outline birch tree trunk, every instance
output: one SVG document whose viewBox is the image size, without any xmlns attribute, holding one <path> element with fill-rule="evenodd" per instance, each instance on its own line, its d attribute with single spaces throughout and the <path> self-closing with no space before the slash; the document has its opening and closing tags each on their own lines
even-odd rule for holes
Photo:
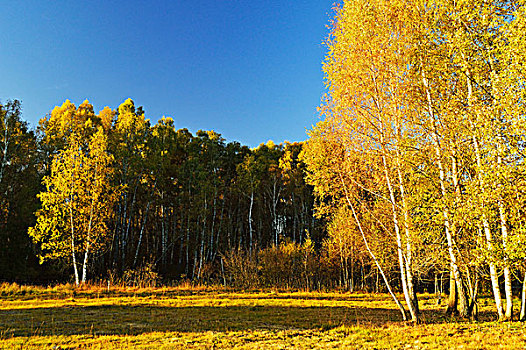
<svg viewBox="0 0 526 350">
<path fill-rule="evenodd" d="M 254 193 L 252 189 L 251 191 L 250 200 L 249 213 L 248 217 L 249 231 L 249 256 L 252 257 L 253 237 L 252 217 L 252 212 L 254 200 Z"/>
<path fill-rule="evenodd" d="M 522 321 L 526 321 L 526 274 L 525 272 L 522 285 L 521 298 L 521 308 L 519 317 L 519 321 L 524 322 Z"/>
<path fill-rule="evenodd" d="M 497 310 L 498 316 L 500 320 L 504 319 L 504 314 L 502 305 L 502 301 L 498 278 L 498 274 L 495 262 L 493 260 L 494 249 L 493 246 L 493 238 L 488 219 L 484 211 L 481 216 L 482 224 L 486 240 L 486 247 L 490 255 L 490 259 L 488 259 L 492 289 Z M 474 146 L 476 159 L 476 163 L 478 168 L 477 175 L 479 190 L 482 195 L 482 199 L 484 202 L 485 188 L 485 184 L 480 170 L 482 166 L 481 153 L 478 138 L 473 134 L 472 139 Z M 471 122 L 472 129 L 475 130 L 475 126 Z"/>
<path fill-rule="evenodd" d="M 456 285 L 456 281 L 454 276 L 452 267 L 450 267 L 450 280 L 449 278 L 450 283 L 449 292 L 448 303 L 446 311 L 446 315 L 454 315 L 458 314 L 457 305 L 458 307 L 458 297 Z"/>
<path fill-rule="evenodd" d="M 74 229 L 73 218 L 72 204 L 70 201 L 70 207 L 69 205 L 70 211 L 70 216 L 71 236 L 71 240 L 72 258 L 75 280 L 76 285 L 79 285 L 79 276 L 76 259 L 75 244 L 75 233 Z"/>
<path fill-rule="evenodd" d="M 132 266 L 135 268 L 137 262 L 140 249 L 147 220 L 149 211 L 149 208 L 151 203 L 151 199 L 150 199 L 147 204 L 144 216 L 139 235 L 138 242 L 135 252 L 134 258 Z"/>
<path fill-rule="evenodd" d="M 493 242 L 493 238 L 489 222 L 486 214 L 484 210 L 485 194 L 485 187 L 486 185 L 482 175 L 482 158 L 480 145 L 476 133 L 476 124 L 470 119 L 470 126 L 472 130 L 472 141 L 474 146 L 477 169 L 477 177 L 479 190 L 482 198 L 482 213 L 481 218 L 486 240 L 486 246 L 490 256 L 488 263 L 490 271 L 490 276 L 494 298 L 497 310 L 498 316 L 500 320 L 504 319 L 504 314 L 502 304 L 502 300 L 499 285 L 497 268 L 495 263 L 493 260 L 494 253 Z M 468 106 L 472 107 L 473 86 L 471 80 L 471 73 L 468 69 L 466 82 L 467 86 L 467 96 Z"/>
<path fill-rule="evenodd" d="M 86 242 L 86 246 L 84 254 L 84 258 L 82 270 L 82 283 L 85 283 L 86 281 L 87 268 L 91 238 L 91 231 L 93 219 L 93 210 L 95 203 L 94 204 L 94 199 L 92 196 L 90 211 L 87 236 Z"/>
<path fill-rule="evenodd" d="M 402 204 L 403 215 L 404 223 L 404 228 L 406 243 L 406 251 L 405 255 L 406 265 L 406 274 L 408 291 L 409 295 L 409 299 L 417 315 L 419 312 L 418 301 L 415 288 L 413 279 L 412 246 L 412 240 L 409 228 L 409 210 L 407 204 L 405 193 L 405 188 L 402 175 L 400 161 L 401 157 L 399 149 L 397 151 L 397 157 L 396 164 L 399 183 L 400 196 Z"/>
<path fill-rule="evenodd" d="M 4 118 L 4 142 L 2 156 L 2 160 L 0 164 L 0 183 L 2 182 L 4 173 L 5 171 L 5 167 L 7 164 L 8 151 L 9 143 L 8 122 L 8 114 L 6 111 Z"/>
<path fill-rule="evenodd" d="M 450 259 L 450 265 L 456 282 L 460 308 L 459 312 L 462 317 L 468 317 L 468 309 L 467 296 L 462 276 L 458 267 L 457 258 L 455 254 L 452 234 L 451 230 L 449 210 L 446 203 L 444 203 L 442 211 L 445 232 L 448 248 L 448 252 Z M 439 139 L 431 95 L 429 85 L 426 77 L 424 71 L 422 71 L 423 84 L 425 88 L 428 112 L 433 126 L 432 135 L 433 143 L 435 150 L 436 159 L 439 170 L 439 179 L 442 198 L 445 200 L 447 197 L 445 173 L 442 160 L 442 152 Z"/>
<path fill-rule="evenodd" d="M 71 242 L 72 256 L 72 260 L 74 271 L 75 281 L 76 285 L 79 285 L 79 276 L 76 258 L 75 237 L 75 232 L 73 214 L 73 201 L 74 203 L 73 193 L 71 193 L 69 197 L 70 226 L 71 232 Z M 71 174 L 71 185 L 70 192 L 75 188 L 75 175 L 73 170 Z M 77 169 L 77 160 L 75 156 L 73 156 L 73 165 L 74 163 L 73 169 Z"/>
<path fill-rule="evenodd" d="M 411 320 L 414 322 L 418 322 L 418 315 L 415 309 L 413 302 L 412 293 L 409 292 L 407 281 L 407 275 L 406 262 L 404 256 L 400 231 L 400 227 L 396 208 L 396 204 L 393 190 L 391 184 L 386 161 L 385 155 L 382 155 L 382 159 L 384 167 L 384 175 L 388 189 L 390 197 L 392 213 L 392 218 L 394 225 L 396 237 L 398 256 L 402 287 L 407 306 L 411 315 Z"/>
<path fill-rule="evenodd" d="M 406 311 L 394 293 L 386 276 L 375 255 L 370 248 L 359 218 L 350 199 L 346 186 L 340 173 L 339 175 L 342 185 L 344 189 L 346 200 L 350 208 L 356 223 L 358 227 L 364 242 L 366 249 L 373 260 L 380 273 L 381 274 L 387 289 L 389 293 L 398 307 L 401 313 L 403 320 L 406 321 L 407 319 Z"/>
<path fill-rule="evenodd" d="M 504 265 L 503 269 L 504 275 L 504 281 L 506 300 L 506 306 L 504 318 L 507 320 L 511 320 L 513 316 L 512 275 L 510 269 L 510 265 L 508 257 L 509 252 L 507 248 L 508 238 L 508 226 L 505 211 L 504 205 L 502 199 L 497 200 L 498 205 L 499 215 L 501 229 L 502 241 L 504 253 Z M 497 162 L 500 167 L 502 164 L 502 159 L 500 155 L 498 155 Z"/>
</svg>

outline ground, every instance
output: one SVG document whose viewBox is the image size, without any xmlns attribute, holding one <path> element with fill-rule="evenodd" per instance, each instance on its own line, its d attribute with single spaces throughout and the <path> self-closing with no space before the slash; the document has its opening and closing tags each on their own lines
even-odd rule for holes
<svg viewBox="0 0 526 350">
<path fill-rule="evenodd" d="M 443 312 L 443 305 L 437 305 L 435 295 L 420 295 L 423 323 L 416 325 L 402 321 L 398 310 L 388 295 L 328 292 L 291 292 L 269 291 L 236 292 L 215 288 L 158 288 L 152 289 L 88 287 L 77 289 L 70 285 L 44 288 L 4 285 L 0 290 L 0 349 L 74 349 L 78 348 L 101 349 L 263 349 L 342 349 L 429 349 L 462 348 L 466 349 L 499 348 L 509 349 L 526 348 L 526 326 L 518 322 L 498 323 L 491 309 L 491 300 L 482 297 L 480 304 L 480 320 L 476 322 L 446 318 Z"/>
</svg>

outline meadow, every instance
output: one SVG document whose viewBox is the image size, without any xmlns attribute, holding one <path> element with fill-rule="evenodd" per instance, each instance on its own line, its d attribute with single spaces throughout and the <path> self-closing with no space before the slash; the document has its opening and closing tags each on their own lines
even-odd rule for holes
<svg viewBox="0 0 526 350">
<path fill-rule="evenodd" d="M 29 287 L 14 285 L 2 285 L 0 289 L 0 349 L 125 349 L 129 348 L 148 349 L 262 349 L 312 349 L 365 348 L 372 349 L 515 348 L 526 347 L 526 329 L 522 323 L 495 323 L 496 315 L 491 310 L 491 300 L 482 298 L 480 304 L 480 320 L 475 322 L 452 319 L 445 316 L 434 295 L 420 295 L 424 322 L 416 325 L 402 321 L 395 305 L 386 294 L 371 294 L 328 292 L 288 292 L 275 290 L 246 292 L 227 290 L 220 288 L 169 287 L 149 289 L 94 286 L 79 288 L 67 284 L 54 287 Z"/>
</svg>

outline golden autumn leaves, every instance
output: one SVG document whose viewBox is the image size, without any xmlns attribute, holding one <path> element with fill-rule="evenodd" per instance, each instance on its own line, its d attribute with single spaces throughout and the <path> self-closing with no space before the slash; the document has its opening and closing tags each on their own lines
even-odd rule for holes
<svg viewBox="0 0 526 350">
<path fill-rule="evenodd" d="M 342 207 L 355 215 L 347 214 L 353 225 L 339 226 L 358 233 L 379 268 L 392 269 L 396 260 L 399 279 L 412 320 L 418 321 L 418 303 L 415 298 L 415 277 L 448 271 L 453 279 L 449 311 L 476 318 L 477 293 L 482 279 L 490 278 L 499 319 L 512 319 L 512 273 L 524 274 L 524 247 L 517 243 L 524 240 L 525 169 L 523 152 L 526 127 L 524 103 L 524 34 L 519 29 L 525 25 L 523 1 L 484 2 L 476 1 L 371 1 L 347 0 L 337 11 L 327 43 L 328 53 L 324 66 L 328 93 L 320 109 L 324 119 L 311 132 L 304 153 L 309 172 L 307 177 L 319 199 L 318 211 L 332 220 L 331 230 L 336 233 L 335 224 L 341 221 Z M 504 277 L 506 311 L 500 296 L 500 276 Z M 350 244 L 359 244 L 354 236 L 338 234 L 351 239 Z M 384 278 L 387 289 L 392 282 L 389 278 Z M 407 311 L 399 303 L 403 317 Z"/>
<path fill-rule="evenodd" d="M 108 137 L 107 128 L 114 114 L 106 108 L 98 116 L 93 113 L 93 107 L 86 101 L 77 108 L 67 100 L 62 106 L 54 109 L 49 120 L 41 120 L 41 126 L 44 130 L 47 143 L 52 151 L 52 160 L 50 174 L 44 177 L 43 182 L 46 190 L 38 194 L 43 206 L 37 213 L 37 224 L 28 231 L 34 242 L 38 243 L 41 248 L 40 260 L 57 259 L 65 259 L 72 263 L 76 283 L 85 282 L 90 256 L 104 246 L 107 240 L 107 222 L 111 218 L 118 191 L 110 182 L 112 171 L 113 156 L 107 152 Z M 82 276 L 79 276 L 79 266 L 82 266 Z"/>
</svg>

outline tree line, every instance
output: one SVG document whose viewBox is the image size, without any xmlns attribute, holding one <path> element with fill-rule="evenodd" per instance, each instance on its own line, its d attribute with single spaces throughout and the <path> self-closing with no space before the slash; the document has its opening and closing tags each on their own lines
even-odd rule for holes
<svg viewBox="0 0 526 350">
<path fill-rule="evenodd" d="M 341 230 L 347 225 L 356 245 L 361 245 L 379 271 L 385 286 L 397 304 L 404 319 L 419 320 L 419 307 L 416 292 L 421 275 L 450 274 L 448 312 L 476 318 L 478 309 L 477 298 L 481 291 L 491 293 L 499 319 L 512 319 L 514 286 L 522 288 L 522 301 L 519 319 L 524 320 L 526 316 L 525 146 L 526 124 L 524 99 L 526 50 L 523 30 L 526 24 L 524 1 L 470 1 L 428 0 L 373 1 L 347 0 L 337 10 L 327 42 L 328 52 L 324 65 L 328 92 L 320 109 L 323 119 L 310 132 L 303 157 L 309 171 L 307 182 L 313 185 L 318 201 L 318 214 L 328 218 L 330 230 Z M 403 299 L 398 296 L 390 274 L 396 265 Z"/>
<path fill-rule="evenodd" d="M 316 211 L 314 187 L 305 182 L 304 142 L 277 144 L 270 141 L 253 149 L 235 142 L 227 142 L 214 131 L 198 131 L 195 136 L 185 129 L 176 130 L 172 118 L 161 118 L 153 127 L 142 109 L 129 99 L 114 110 L 107 107 L 96 114 L 88 101 L 76 106 L 68 100 L 42 118 L 34 130 L 22 119 L 20 102 L 15 100 L 0 105 L 0 154 L 2 161 L 0 171 L 0 276 L 1 280 L 40 283 L 71 280 L 75 283 L 103 280 L 119 283 L 148 285 L 183 280 L 245 288 L 273 287 L 310 289 L 317 288 L 342 288 L 349 290 L 383 291 L 377 270 L 346 217 L 329 224 Z M 386 259 L 385 266 L 393 283 L 398 283 L 390 261 Z"/>
<path fill-rule="evenodd" d="M 298 159 L 302 143 L 288 143 L 276 145 L 270 141 L 252 150 L 235 142 L 227 142 L 215 131 L 198 131 L 195 136 L 185 129 L 175 130 L 173 119 L 164 117 L 152 126 L 141 107 L 136 108 L 132 100 L 128 99 L 115 110 L 106 107 L 97 114 L 88 100 L 77 107 L 68 100 L 39 121 L 37 130 L 32 131 L 21 118 L 19 101 L 11 101 L 2 106 L 2 143 L 2 165 L 0 174 L 3 242 L 2 253 L 2 267 L 4 278 L 17 278 L 37 256 L 41 264 L 72 273 L 77 283 L 86 281 L 90 273 L 95 277 L 110 272 L 117 275 L 147 265 L 164 276 L 202 281 L 212 278 L 224 279 L 225 259 L 231 251 L 242 251 L 252 255 L 257 251 L 286 241 L 301 244 L 311 237 L 321 238 L 323 227 L 312 215 L 313 199 L 310 188 L 304 182 L 302 164 Z"/>
</svg>

